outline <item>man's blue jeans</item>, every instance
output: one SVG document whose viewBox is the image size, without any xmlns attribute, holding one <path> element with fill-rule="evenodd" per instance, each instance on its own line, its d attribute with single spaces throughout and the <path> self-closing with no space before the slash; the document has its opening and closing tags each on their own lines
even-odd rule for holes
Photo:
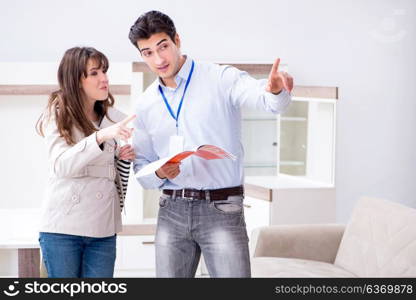
<svg viewBox="0 0 416 300">
<path fill-rule="evenodd" d="M 109 278 L 113 277 L 116 254 L 116 235 L 103 238 L 97 238 L 63 234 L 49 233 L 41 232 L 39 236 L 39 240 L 42 252 L 43 259 L 48 273 L 48 277 L 53 278 L 75 278 L 104 277 Z"/>
<path fill-rule="evenodd" d="M 228 199 L 214 201 L 175 197 L 162 194 L 159 203 L 159 211 L 156 238 L 156 277 L 194 277 L 199 261 L 202 252 L 210 277 L 251 277 L 248 244 L 248 239 L 244 217 L 243 204 L 243 196 L 229 196 Z"/>
</svg>

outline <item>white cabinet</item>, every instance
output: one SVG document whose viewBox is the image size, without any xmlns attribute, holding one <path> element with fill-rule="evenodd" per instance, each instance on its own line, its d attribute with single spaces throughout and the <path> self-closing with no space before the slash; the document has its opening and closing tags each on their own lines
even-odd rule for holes
<svg viewBox="0 0 416 300">
<path fill-rule="evenodd" d="M 335 134 L 337 89 L 329 87 L 299 87 L 292 92 L 292 102 L 284 113 L 277 115 L 271 113 L 247 109 L 242 109 L 242 141 L 245 152 L 244 162 L 245 176 L 275 176 L 281 173 L 291 175 L 298 176 L 331 184 L 334 184 L 335 150 Z M 257 74 L 257 78 L 267 77 L 267 74 L 261 75 Z"/>
<path fill-rule="evenodd" d="M 245 182 L 252 187 L 246 191 L 245 207 L 247 230 L 250 238 L 254 238 L 252 234 L 254 228 L 263 226 L 281 224 L 295 224 L 328 223 L 335 222 L 335 188 L 334 184 L 336 104 L 338 96 L 338 90 L 334 87 L 315 87 L 297 86 L 292 92 L 292 102 L 286 111 L 280 115 L 247 109 L 242 109 L 242 142 L 245 150 L 244 167 L 246 178 Z M 264 66 L 248 70 L 253 72 L 256 78 L 267 78 L 270 69 Z M 259 189 L 264 191 L 262 196 L 256 197 Z M 250 251 L 254 246 L 253 241 L 250 241 Z"/>
<path fill-rule="evenodd" d="M 245 180 L 246 190 L 245 209 L 247 229 L 250 239 L 250 250 L 254 249 L 255 243 L 253 233 L 253 229 L 264 226 L 273 225 L 302 224 L 336 223 L 336 215 L 335 187 L 331 184 L 303 178 L 298 176 L 279 174 L 279 176 L 247 176 Z"/>
<path fill-rule="evenodd" d="M 273 199 L 271 203 L 270 216 L 270 224 L 275 225 L 302 224 L 311 224 L 334 223 L 336 222 L 336 201 L 335 188 L 332 186 L 325 186 L 324 185 L 315 187 L 279 188 L 273 190 Z M 294 178 L 295 181 L 300 179 Z"/>
<path fill-rule="evenodd" d="M 137 236 L 117 236 L 117 253 L 115 269 L 115 277 L 155 277 L 155 257 L 154 236 Z"/>
<path fill-rule="evenodd" d="M 278 173 L 279 150 L 278 146 L 279 142 L 279 116 L 275 115 L 271 113 L 246 109 L 242 109 L 242 142 L 244 149 L 244 167 L 245 175 L 277 175 Z"/>
<path fill-rule="evenodd" d="M 293 100 L 287 111 L 280 118 L 280 130 L 279 134 L 280 138 L 280 154 L 279 159 L 280 173 L 304 177 L 309 179 L 334 184 L 335 137 L 336 99 L 323 99 L 307 97 L 293 97 Z"/>
</svg>

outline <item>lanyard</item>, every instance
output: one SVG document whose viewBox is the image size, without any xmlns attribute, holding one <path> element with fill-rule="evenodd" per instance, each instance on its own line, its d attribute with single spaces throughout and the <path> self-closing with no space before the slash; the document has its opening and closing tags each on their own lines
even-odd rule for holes
<svg viewBox="0 0 416 300">
<path fill-rule="evenodd" d="M 192 66 L 185 85 L 183 94 L 181 100 L 179 104 L 178 110 L 176 116 L 175 116 L 171 107 L 168 102 L 160 85 L 159 86 L 159 90 L 161 94 L 167 108 L 170 114 L 176 122 L 176 126 L 177 132 L 178 134 L 178 121 L 182 106 L 185 94 L 193 73 L 194 67 L 194 61 L 192 61 Z"/>
</svg>

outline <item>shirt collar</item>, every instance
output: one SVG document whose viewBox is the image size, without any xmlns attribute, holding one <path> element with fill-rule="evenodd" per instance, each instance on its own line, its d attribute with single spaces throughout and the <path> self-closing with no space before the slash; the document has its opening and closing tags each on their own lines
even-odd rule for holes
<svg viewBox="0 0 416 300">
<path fill-rule="evenodd" d="M 186 81 L 189 75 L 192 64 L 192 59 L 190 58 L 186 55 L 184 55 L 185 59 L 185 61 L 178 73 L 175 76 L 175 81 L 177 85 L 177 89 L 182 81 L 183 80 L 185 80 Z M 161 86 L 167 88 L 159 77 L 158 79 Z"/>
</svg>

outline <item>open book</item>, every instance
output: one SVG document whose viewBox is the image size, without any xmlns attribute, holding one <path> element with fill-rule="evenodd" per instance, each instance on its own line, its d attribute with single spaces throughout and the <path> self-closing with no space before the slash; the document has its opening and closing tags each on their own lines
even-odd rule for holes
<svg viewBox="0 0 416 300">
<path fill-rule="evenodd" d="M 138 172 L 136 173 L 135 177 L 141 177 L 152 174 L 166 163 L 177 163 L 183 160 L 192 155 L 195 155 L 199 157 L 207 160 L 218 159 L 226 159 L 236 160 L 236 157 L 232 154 L 216 146 L 210 145 L 203 145 L 192 151 L 184 151 L 173 155 L 168 157 L 162 158 L 149 164 L 144 167 Z"/>
</svg>

